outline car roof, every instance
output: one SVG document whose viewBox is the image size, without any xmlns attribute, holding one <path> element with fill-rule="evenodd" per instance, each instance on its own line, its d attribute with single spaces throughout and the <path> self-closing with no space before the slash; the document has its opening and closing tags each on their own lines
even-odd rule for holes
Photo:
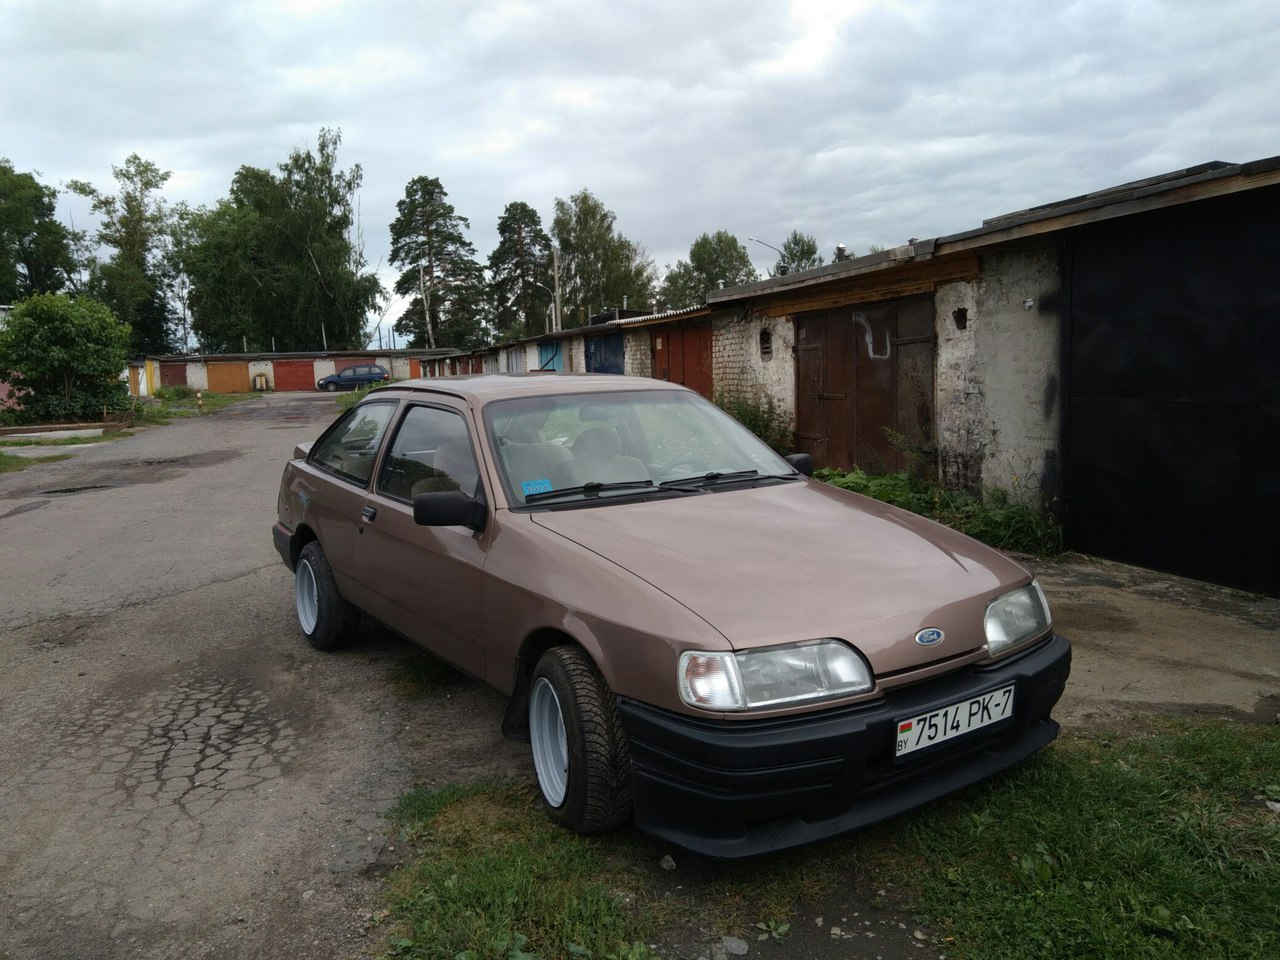
<svg viewBox="0 0 1280 960">
<path fill-rule="evenodd" d="M 573 393 L 601 393 L 625 390 L 688 391 L 681 386 L 645 377 L 632 377 L 610 374 L 572 373 L 534 373 L 481 374 L 419 379 L 403 381 L 371 391 L 370 395 L 403 392 L 426 394 L 446 394 L 464 399 L 473 405 L 481 405 L 494 400 Z"/>
</svg>

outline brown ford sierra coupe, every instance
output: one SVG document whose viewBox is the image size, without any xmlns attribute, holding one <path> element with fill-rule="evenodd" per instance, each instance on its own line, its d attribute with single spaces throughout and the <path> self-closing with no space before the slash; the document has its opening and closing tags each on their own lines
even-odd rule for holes
<svg viewBox="0 0 1280 960">
<path fill-rule="evenodd" d="M 312 443 L 299 445 L 283 474 L 273 535 L 277 550 L 295 575 L 295 605 L 302 630 L 312 645 L 326 651 L 350 639 L 361 611 L 510 697 L 503 731 L 529 741 L 540 793 L 551 819 L 586 834 L 634 820 L 641 829 L 708 856 L 739 857 L 808 842 L 890 817 L 1005 769 L 1049 743 L 1060 729 L 1050 715 L 1068 677 L 1071 647 L 1053 631 L 1045 596 L 1025 568 L 994 550 L 928 520 L 807 478 L 807 457 L 783 458 L 693 391 L 659 381 L 616 376 L 529 374 L 417 380 L 374 390 Z"/>
</svg>

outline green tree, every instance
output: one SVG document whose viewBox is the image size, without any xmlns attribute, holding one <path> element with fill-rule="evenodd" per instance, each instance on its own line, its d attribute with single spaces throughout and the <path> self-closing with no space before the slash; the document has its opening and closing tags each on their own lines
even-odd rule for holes
<svg viewBox="0 0 1280 960">
<path fill-rule="evenodd" d="M 783 242 L 781 249 L 782 255 L 775 264 L 771 274 L 775 276 L 786 272 L 795 273 L 813 269 L 824 264 L 824 259 L 818 252 L 817 240 L 813 236 L 794 230 Z"/>
<path fill-rule="evenodd" d="M 127 402 L 127 387 L 118 379 L 127 362 L 130 329 L 119 322 L 107 306 L 88 298 L 73 298 L 60 294 L 37 294 L 18 304 L 0 327 L 0 380 L 10 383 L 25 418 L 38 421 L 61 421 L 98 420 L 104 408 L 121 409 Z"/>
<path fill-rule="evenodd" d="M 681 260 L 668 270 L 659 293 L 659 302 L 665 307 L 676 309 L 703 305 L 707 291 L 716 289 L 721 285 L 734 286 L 753 282 L 759 278 L 746 249 L 737 239 L 726 231 L 721 230 L 713 234 L 705 233 L 698 237 L 691 246 L 688 261 Z"/>
<path fill-rule="evenodd" d="M 482 344 L 486 308 L 483 271 L 475 259 L 475 248 L 463 233 L 471 226 L 467 218 L 457 214 L 438 178 L 418 176 L 407 183 L 404 196 L 397 204 L 398 215 L 390 225 L 391 243 L 390 264 L 404 268 L 394 287 L 397 294 L 412 297 L 411 303 L 394 326 L 414 346 L 458 346 Z"/>
<path fill-rule="evenodd" d="M 7 159 L 0 158 L 0 304 L 12 304 L 38 293 L 56 292 L 64 288 L 73 269 L 68 231 L 55 217 L 57 192 L 53 188 L 40 184 L 32 173 L 18 173 Z"/>
<path fill-rule="evenodd" d="M 97 243 L 115 250 L 109 260 L 91 274 L 89 292 L 100 297 L 132 331 L 131 348 L 137 352 L 167 352 L 171 345 L 171 318 L 159 277 L 162 240 L 167 230 L 168 212 L 160 192 L 172 174 L 133 153 L 121 165 L 111 167 L 120 192 L 116 195 L 106 194 L 85 181 L 72 181 L 67 185 L 71 191 L 91 200 L 93 212 L 101 218 L 96 237 Z"/>
<path fill-rule="evenodd" d="M 502 339 L 518 339 L 545 331 L 545 318 L 553 297 L 551 291 L 554 284 L 552 273 L 551 240 L 543 228 L 539 214 L 525 202 L 512 202 L 507 205 L 497 225 L 499 243 L 489 257 L 490 291 L 492 301 L 494 326 Z"/>
<path fill-rule="evenodd" d="M 356 240 L 355 198 L 363 178 L 359 164 L 343 172 L 337 165 L 340 131 L 321 129 L 316 151 L 295 149 L 277 173 L 244 165 L 234 175 L 229 196 L 212 208 L 190 213 L 189 236 L 182 241 L 179 262 L 192 279 L 189 294 L 192 328 L 203 349 L 214 352 L 275 349 L 279 350 L 354 349 L 365 346 L 365 319 L 383 294 L 376 276 L 367 271 L 363 252 Z"/>
<path fill-rule="evenodd" d="M 551 234 L 560 251 L 561 274 L 564 308 L 568 316 L 587 317 L 625 303 L 632 308 L 650 306 L 654 300 L 656 283 L 654 266 L 642 248 L 615 230 L 616 215 L 584 188 L 567 200 L 556 198 Z"/>
</svg>

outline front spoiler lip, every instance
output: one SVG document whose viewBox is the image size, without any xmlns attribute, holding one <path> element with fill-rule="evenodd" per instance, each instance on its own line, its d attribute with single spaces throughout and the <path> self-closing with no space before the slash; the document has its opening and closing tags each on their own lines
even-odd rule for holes
<svg viewBox="0 0 1280 960">
<path fill-rule="evenodd" d="M 621 697 L 618 705 L 631 746 L 636 822 L 641 829 L 703 855 L 720 858 L 746 857 L 815 841 L 885 820 L 986 778 L 1021 761 L 1054 740 L 1060 727 L 1049 715 L 1063 691 L 1070 667 L 1070 644 L 1056 633 L 1028 650 L 989 664 L 978 664 L 920 683 L 892 690 L 879 700 L 822 712 L 763 720 L 708 721 L 664 711 Z M 898 761 L 892 754 L 897 721 L 1013 683 L 1016 687 L 1013 718 Z"/>
</svg>

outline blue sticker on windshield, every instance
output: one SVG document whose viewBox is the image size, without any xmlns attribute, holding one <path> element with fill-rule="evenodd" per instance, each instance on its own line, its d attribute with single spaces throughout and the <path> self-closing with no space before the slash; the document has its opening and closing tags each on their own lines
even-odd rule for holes
<svg viewBox="0 0 1280 960">
<path fill-rule="evenodd" d="M 524 481 L 521 484 L 522 494 L 527 497 L 532 494 L 545 493 L 553 489 L 549 478 Z"/>
</svg>

